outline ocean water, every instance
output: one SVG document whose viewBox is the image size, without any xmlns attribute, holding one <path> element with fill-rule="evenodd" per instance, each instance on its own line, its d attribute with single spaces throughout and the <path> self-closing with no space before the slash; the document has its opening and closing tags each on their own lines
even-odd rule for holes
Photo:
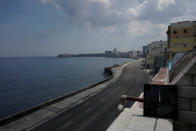
<svg viewBox="0 0 196 131">
<path fill-rule="evenodd" d="M 104 79 L 103 73 L 104 67 L 111 66 L 115 64 L 121 64 L 126 62 L 131 61 L 131 59 L 125 58 L 113 58 L 91 57 L 73 57 L 67 58 L 45 57 L 38 57 L 36 58 L 0 58 L 0 119 L 15 113 L 19 112 L 46 101 L 73 91 L 87 86 Z"/>
</svg>

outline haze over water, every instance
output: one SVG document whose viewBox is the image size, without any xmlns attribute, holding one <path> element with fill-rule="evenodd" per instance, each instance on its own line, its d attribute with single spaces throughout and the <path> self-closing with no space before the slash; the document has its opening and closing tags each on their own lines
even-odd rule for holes
<svg viewBox="0 0 196 131">
<path fill-rule="evenodd" d="M 36 105 L 44 102 L 48 100 L 65 94 L 92 84 L 99 81 L 104 79 L 103 73 L 104 67 L 109 66 L 116 64 L 121 64 L 129 61 L 132 59 L 124 58 L 115 58 L 81 57 L 60 58 L 50 57 L 37 57 L 35 58 L 0 58 L 0 118 L 2 118 L 9 115 L 26 109 Z"/>
</svg>

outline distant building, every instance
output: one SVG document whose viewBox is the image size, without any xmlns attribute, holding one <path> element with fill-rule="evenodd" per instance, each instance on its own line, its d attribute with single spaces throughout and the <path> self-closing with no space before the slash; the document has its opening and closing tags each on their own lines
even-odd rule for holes
<svg viewBox="0 0 196 131">
<path fill-rule="evenodd" d="M 119 53 L 117 52 L 117 48 L 114 48 L 113 50 L 113 54 L 117 55 L 115 54 Z"/>
<path fill-rule="evenodd" d="M 129 51 L 128 54 L 129 52 L 129 57 L 133 58 L 133 51 Z"/>
<path fill-rule="evenodd" d="M 137 51 L 137 57 L 142 57 L 143 54 L 142 51 Z"/>
<path fill-rule="evenodd" d="M 114 57 L 114 55 L 112 51 L 105 51 L 105 57 Z"/>
<path fill-rule="evenodd" d="M 117 55 L 117 57 L 124 58 L 129 58 L 129 53 L 127 52 L 118 52 Z"/>
<path fill-rule="evenodd" d="M 142 51 L 129 51 L 128 53 L 129 57 L 134 58 L 142 57 Z"/>
<path fill-rule="evenodd" d="M 192 50 L 194 48 L 196 48 L 196 21 L 182 21 L 184 22 L 171 23 L 168 27 L 167 33 L 168 39 L 168 59 L 169 61 L 174 57 L 176 53 L 182 52 L 186 52 Z"/>
<path fill-rule="evenodd" d="M 132 51 L 132 57 L 137 57 L 137 51 Z"/>
<path fill-rule="evenodd" d="M 158 69 L 164 66 L 165 66 L 166 62 L 166 58 L 167 59 L 165 54 L 167 47 L 167 41 L 165 41 L 159 40 L 161 41 L 156 41 L 152 42 L 145 47 L 143 47 L 143 49 L 145 53 L 146 67 L 153 71 L 155 74 L 158 70 Z"/>
<path fill-rule="evenodd" d="M 114 47 L 113 51 L 105 51 L 105 57 L 109 57 L 122 58 L 137 58 L 142 56 L 142 52 L 140 51 L 133 51 L 125 52 L 117 51 L 116 47 L 115 49 Z"/>
<path fill-rule="evenodd" d="M 148 50 L 148 46 L 143 46 L 143 57 L 147 57 L 146 56 Z"/>
</svg>

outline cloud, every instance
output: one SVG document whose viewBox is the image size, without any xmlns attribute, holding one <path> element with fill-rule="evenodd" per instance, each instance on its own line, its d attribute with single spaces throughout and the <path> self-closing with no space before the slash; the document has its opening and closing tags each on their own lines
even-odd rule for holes
<svg viewBox="0 0 196 131">
<path fill-rule="evenodd" d="M 122 30 L 127 33 L 136 36 L 145 38 L 150 37 L 152 38 L 160 33 L 158 38 L 165 38 L 165 34 L 167 27 L 170 22 L 175 22 L 179 20 L 192 20 L 196 19 L 196 10 L 195 8 L 196 4 L 196 0 L 136 0 L 125 0 L 121 1 L 117 0 L 39 0 L 44 4 L 50 4 L 57 8 L 61 9 L 64 11 L 67 18 L 70 22 L 74 23 L 80 27 L 89 27 L 87 28 L 99 27 L 106 31 L 112 32 L 116 31 L 123 32 Z"/>
<path fill-rule="evenodd" d="M 133 14 L 136 14 L 137 17 L 134 19 L 137 19 L 139 21 L 150 21 L 151 23 L 158 24 L 169 24 L 169 23 L 174 21 L 174 19 L 179 20 L 195 20 L 196 12 L 195 5 L 196 7 L 196 1 L 194 0 L 145 0 L 140 4 L 135 7 L 136 8 L 131 8 L 128 10 L 132 10 Z"/>
<path fill-rule="evenodd" d="M 63 10 L 70 21 L 80 26 L 101 27 L 108 27 L 116 25 L 128 24 L 131 21 L 150 21 L 150 22 L 159 24 L 160 23 L 167 23 L 171 21 L 172 19 L 189 15 L 191 16 L 195 16 L 196 8 L 195 10 L 196 2 L 193 1 L 195 0 L 177 0 L 179 1 L 173 0 L 144 0 L 140 1 L 132 0 L 132 5 L 129 0 L 121 1 L 120 3 L 116 0 L 39 0 L 44 4 L 51 4 L 55 6 L 55 7 Z M 190 12 L 194 10 L 194 14 Z M 129 3 L 125 6 L 126 2 Z"/>
<path fill-rule="evenodd" d="M 126 15 L 113 8 L 112 8 L 111 4 L 109 0 L 63 0 L 42 0 L 40 1 L 44 4 L 51 4 L 55 6 L 56 7 L 60 8 L 64 11 L 66 16 L 68 19 L 69 20 L 80 26 L 91 27 L 106 27 L 110 26 L 123 24 L 128 22 L 130 18 Z"/>
<path fill-rule="evenodd" d="M 162 39 L 166 39 L 166 35 L 167 25 L 163 24 L 154 24 L 148 21 L 133 21 L 128 24 L 128 33 L 134 36 L 138 36 L 136 37 L 140 39 L 145 38 L 145 39 L 149 38 L 152 39 L 152 38 L 157 40 Z M 156 39 L 155 37 L 156 35 Z"/>
<path fill-rule="evenodd" d="M 157 6 L 159 7 L 157 8 L 161 10 L 168 7 L 169 5 L 176 4 L 175 0 L 158 0 Z"/>
<path fill-rule="evenodd" d="M 144 2 L 136 7 L 135 10 L 136 11 L 138 15 L 137 20 L 147 20 L 152 22 L 153 23 L 164 23 L 169 22 L 171 18 L 176 17 L 183 15 L 186 10 L 185 6 L 179 2 L 180 0 L 177 3 L 173 0 L 145 0 Z"/>
<path fill-rule="evenodd" d="M 110 6 L 111 4 L 109 0 L 91 0 L 89 1 L 100 3 L 102 3 L 106 6 Z"/>
</svg>

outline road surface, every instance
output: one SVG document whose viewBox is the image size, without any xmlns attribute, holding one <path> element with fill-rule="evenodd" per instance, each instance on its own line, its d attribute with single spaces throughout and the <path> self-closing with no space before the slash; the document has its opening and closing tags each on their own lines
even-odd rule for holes
<svg viewBox="0 0 196 131">
<path fill-rule="evenodd" d="M 58 130 L 67 131 L 105 131 L 120 113 L 117 109 L 117 105 L 119 104 L 119 100 L 120 96 L 124 94 L 134 96 L 139 96 L 139 95 L 143 90 L 143 84 L 148 82 L 149 78 L 149 75 L 144 71 L 139 68 L 140 62 L 139 60 L 126 66 L 123 71 L 121 75 L 117 81 L 107 86 L 104 90 L 97 94 L 92 97 L 90 97 L 86 99 L 81 100 L 81 103 L 58 115 L 52 119 L 37 127 L 32 130 L 39 131 L 54 131 Z M 126 106 L 131 106 L 131 102 Z"/>
</svg>

